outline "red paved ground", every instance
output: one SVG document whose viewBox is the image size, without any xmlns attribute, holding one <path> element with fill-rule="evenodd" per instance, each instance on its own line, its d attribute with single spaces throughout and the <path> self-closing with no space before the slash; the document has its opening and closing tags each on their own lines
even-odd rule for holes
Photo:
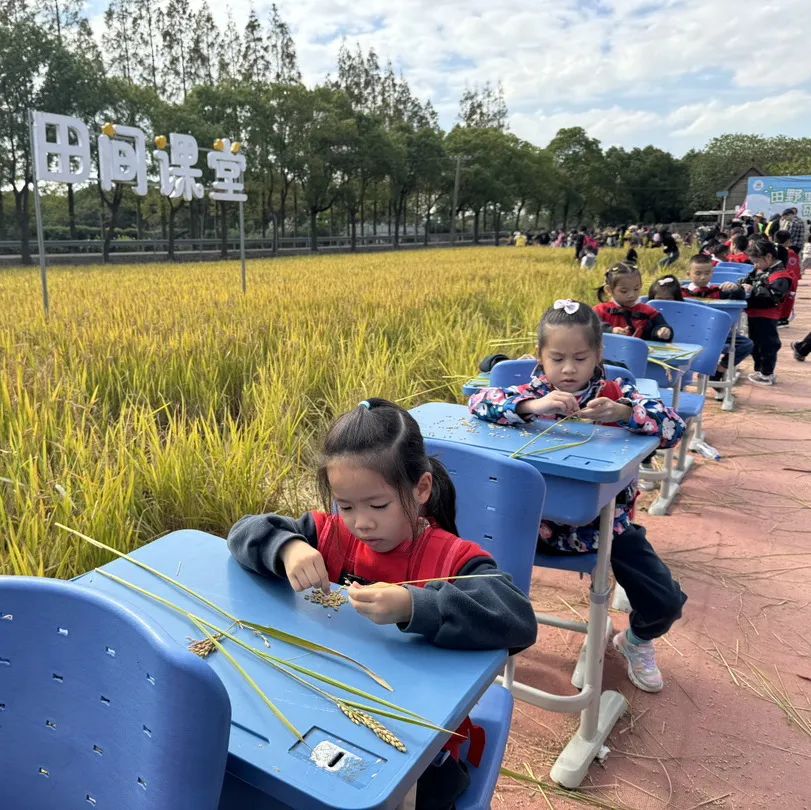
<svg viewBox="0 0 811 810">
<path fill-rule="evenodd" d="M 625 693 L 631 708 L 607 740 L 611 753 L 604 766 L 594 763 L 581 791 L 565 797 L 549 787 L 548 770 L 577 723 L 577 717 L 551 713 L 517 702 L 505 766 L 526 773 L 528 769 L 548 787 L 529 787 L 502 776 L 493 803 L 494 808 L 574 808 L 596 798 L 611 808 L 780 808 L 784 810 L 811 808 L 811 427 L 811 357 L 805 364 L 794 361 L 788 344 L 811 330 L 811 276 L 801 283 L 795 322 L 779 332 L 784 345 L 778 361 L 778 386 L 758 388 L 743 380 L 736 389 L 737 409 L 723 414 L 718 403 L 709 402 L 705 419 L 707 440 L 723 454 L 722 462 L 698 460 L 668 517 L 639 516 L 656 548 L 680 578 L 689 599 L 682 619 L 656 648 L 666 683 L 663 693 L 651 696 L 636 689 L 627 679 L 623 662 L 612 649 L 606 655 L 605 686 Z M 519 658 L 517 678 L 550 691 L 575 692 L 568 681 L 583 636 L 543 627 L 537 645 Z M 569 607 L 586 615 L 588 582 L 574 575 L 543 571 L 533 582 L 536 607 L 572 616 Z M 627 615 L 614 613 L 615 626 L 627 627 Z"/>
</svg>

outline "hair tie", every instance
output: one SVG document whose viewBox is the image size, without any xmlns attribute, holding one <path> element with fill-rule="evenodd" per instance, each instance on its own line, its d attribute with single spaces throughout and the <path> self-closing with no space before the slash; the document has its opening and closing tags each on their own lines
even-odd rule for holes
<svg viewBox="0 0 811 810">
<path fill-rule="evenodd" d="M 559 299 L 554 302 L 553 309 L 558 310 L 563 309 L 567 315 L 572 315 L 577 312 L 580 306 L 579 302 L 569 299 Z"/>
<path fill-rule="evenodd" d="M 360 402 L 358 407 L 363 407 L 367 409 L 367 410 L 371 410 L 371 405 L 368 400 L 364 400 Z"/>
</svg>

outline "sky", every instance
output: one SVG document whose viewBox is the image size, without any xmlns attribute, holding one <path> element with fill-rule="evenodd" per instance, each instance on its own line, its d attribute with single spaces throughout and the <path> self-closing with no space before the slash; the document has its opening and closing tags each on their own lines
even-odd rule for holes
<svg viewBox="0 0 811 810">
<path fill-rule="evenodd" d="M 604 145 L 630 148 L 652 144 L 678 155 L 706 144 L 712 137 L 730 132 L 811 137 L 811 0 L 763 0 L 756 4 L 739 0 L 558 0 L 535 3 L 517 0 L 277 0 L 279 11 L 292 29 L 304 82 L 313 85 L 335 71 L 336 57 L 342 41 L 375 49 L 382 64 L 389 58 L 420 98 L 430 98 L 445 130 L 456 122 L 460 95 L 466 87 L 502 81 L 510 114 L 509 129 L 520 137 L 544 147 L 561 127 L 581 126 Z M 213 17 L 223 25 L 229 7 L 240 30 L 253 6 L 264 20 L 270 3 L 233 0 L 228 4 L 211 2 Z M 106 0 L 92 0 L 87 7 L 95 29 L 100 32 Z"/>
</svg>

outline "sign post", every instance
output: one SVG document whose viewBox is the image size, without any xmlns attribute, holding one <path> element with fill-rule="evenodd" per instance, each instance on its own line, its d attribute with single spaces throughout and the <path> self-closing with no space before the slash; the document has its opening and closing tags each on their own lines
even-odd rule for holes
<svg viewBox="0 0 811 810">
<path fill-rule="evenodd" d="M 38 251 L 44 312 L 46 322 L 49 318 L 49 298 L 47 272 L 47 265 L 45 251 L 41 203 L 38 183 L 37 160 L 32 159 L 32 172 Z M 29 134 L 33 152 L 35 142 L 34 135 L 34 112 L 29 109 Z"/>
<path fill-rule="evenodd" d="M 725 225 L 726 209 L 726 204 L 729 191 L 720 191 L 716 193 L 716 197 L 722 200 L 721 220 L 720 225 L 722 231 Z"/>
</svg>

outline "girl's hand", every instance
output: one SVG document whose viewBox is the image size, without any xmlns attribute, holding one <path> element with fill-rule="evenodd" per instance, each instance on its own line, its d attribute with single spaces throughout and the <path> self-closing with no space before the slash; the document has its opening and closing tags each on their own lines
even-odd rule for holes
<svg viewBox="0 0 811 810">
<path fill-rule="evenodd" d="M 738 289 L 738 285 L 733 282 L 725 282 L 720 285 L 720 290 L 727 292 L 732 292 Z"/>
<path fill-rule="evenodd" d="M 348 589 L 348 597 L 353 608 L 359 613 L 377 624 L 407 623 L 411 621 L 413 607 L 411 593 L 406 587 L 378 584 L 363 586 L 353 582 Z"/>
<path fill-rule="evenodd" d="M 632 333 L 630 327 L 613 327 L 611 331 L 614 334 L 618 334 L 628 336 Z"/>
<path fill-rule="evenodd" d="M 580 406 L 576 397 L 571 393 L 555 390 L 545 396 L 538 399 L 521 402 L 516 409 L 519 414 L 549 415 L 560 414 L 568 416 L 578 411 Z"/>
<path fill-rule="evenodd" d="M 672 330 L 668 327 L 661 327 L 655 331 L 655 336 L 660 340 L 666 342 L 672 340 Z"/>
<path fill-rule="evenodd" d="M 583 409 L 581 413 L 582 417 L 598 422 L 614 422 L 627 421 L 632 415 L 632 410 L 629 406 L 614 401 L 606 397 L 598 397 L 590 401 Z"/>
<path fill-rule="evenodd" d="M 319 588 L 325 593 L 330 593 L 330 583 L 323 557 L 318 550 L 310 546 L 306 541 L 299 539 L 293 539 L 284 544 L 279 553 L 289 581 L 294 590 L 298 592 L 312 588 Z"/>
</svg>

